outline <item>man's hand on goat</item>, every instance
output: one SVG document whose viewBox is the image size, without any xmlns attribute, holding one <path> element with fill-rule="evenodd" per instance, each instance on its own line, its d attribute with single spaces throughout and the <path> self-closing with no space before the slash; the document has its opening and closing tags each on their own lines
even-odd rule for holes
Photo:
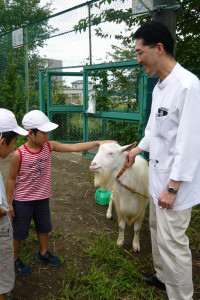
<svg viewBox="0 0 200 300">
<path fill-rule="evenodd" d="M 135 158 L 136 156 L 134 152 L 135 151 L 131 151 L 127 153 L 126 157 L 129 164 L 128 165 L 129 167 L 133 165 L 135 162 Z"/>
<path fill-rule="evenodd" d="M 138 146 L 136 147 L 129 152 L 127 153 L 126 157 L 129 164 L 128 163 L 128 167 L 132 166 L 135 162 L 135 160 L 136 156 L 142 152 L 142 151 Z"/>
</svg>

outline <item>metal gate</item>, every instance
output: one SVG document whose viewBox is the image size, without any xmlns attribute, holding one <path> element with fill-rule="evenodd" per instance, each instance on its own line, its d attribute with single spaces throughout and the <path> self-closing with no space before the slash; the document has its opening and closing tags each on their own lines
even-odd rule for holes
<svg viewBox="0 0 200 300">
<path fill-rule="evenodd" d="M 140 140 L 143 134 L 148 113 L 147 108 L 147 77 L 143 69 L 138 65 L 136 60 L 115 63 L 84 66 L 81 72 L 55 72 L 51 70 L 42 71 L 39 75 L 40 81 L 40 109 L 48 115 L 49 119 L 60 125 L 56 130 L 52 132 L 50 138 L 62 142 L 72 143 L 104 139 L 110 139 L 117 140 L 121 145 Z M 76 79 L 70 87 L 67 82 L 70 80 Z"/>
</svg>

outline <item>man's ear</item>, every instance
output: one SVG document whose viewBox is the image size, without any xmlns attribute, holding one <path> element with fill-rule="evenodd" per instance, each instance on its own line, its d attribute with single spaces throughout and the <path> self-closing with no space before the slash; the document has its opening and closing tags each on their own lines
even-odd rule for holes
<svg viewBox="0 0 200 300">
<path fill-rule="evenodd" d="M 162 55 L 165 51 L 164 47 L 162 43 L 159 43 L 156 45 L 157 49 L 159 55 Z"/>
</svg>

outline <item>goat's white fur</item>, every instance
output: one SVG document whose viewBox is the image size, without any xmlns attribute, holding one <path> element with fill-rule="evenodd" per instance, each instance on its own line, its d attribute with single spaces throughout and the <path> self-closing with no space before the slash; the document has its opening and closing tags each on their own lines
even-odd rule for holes
<svg viewBox="0 0 200 300">
<path fill-rule="evenodd" d="M 125 222 L 130 226 L 134 223 L 134 227 L 133 252 L 140 251 L 139 232 L 143 222 L 145 211 L 148 201 L 149 194 L 148 187 L 148 165 L 145 159 L 140 156 L 137 156 L 134 164 L 130 167 L 121 175 L 120 180 L 121 182 L 129 187 L 134 189 L 141 194 L 133 193 L 120 185 L 116 180 L 117 175 L 122 169 L 126 161 L 126 150 L 130 150 L 134 145 L 134 144 L 121 147 L 121 146 L 115 143 L 105 143 L 100 146 L 98 152 L 91 163 L 90 169 L 95 173 L 95 177 L 94 182 L 95 186 L 99 186 L 103 189 L 112 191 L 109 206 L 107 212 L 107 218 L 112 218 L 112 205 L 115 204 L 115 207 L 118 218 L 119 232 L 117 243 L 120 246 L 124 244 L 124 238 Z"/>
</svg>

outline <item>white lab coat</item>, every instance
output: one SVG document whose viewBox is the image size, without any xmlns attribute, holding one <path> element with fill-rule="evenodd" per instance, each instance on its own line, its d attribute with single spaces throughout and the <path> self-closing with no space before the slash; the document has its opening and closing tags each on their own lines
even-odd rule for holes
<svg viewBox="0 0 200 300">
<path fill-rule="evenodd" d="M 177 63 L 171 73 L 161 82 L 159 81 L 154 89 L 151 113 L 145 132 L 145 136 L 138 145 L 142 150 L 150 152 L 149 181 L 149 185 L 150 193 L 153 198 L 155 204 L 158 205 L 158 198 L 160 194 L 166 187 L 170 179 L 178 181 L 183 181 L 181 185 L 174 204 L 173 210 L 176 211 L 190 208 L 200 203 L 200 82 L 196 76 L 182 67 Z M 164 111 L 164 116 L 158 114 L 159 108 Z"/>
</svg>

